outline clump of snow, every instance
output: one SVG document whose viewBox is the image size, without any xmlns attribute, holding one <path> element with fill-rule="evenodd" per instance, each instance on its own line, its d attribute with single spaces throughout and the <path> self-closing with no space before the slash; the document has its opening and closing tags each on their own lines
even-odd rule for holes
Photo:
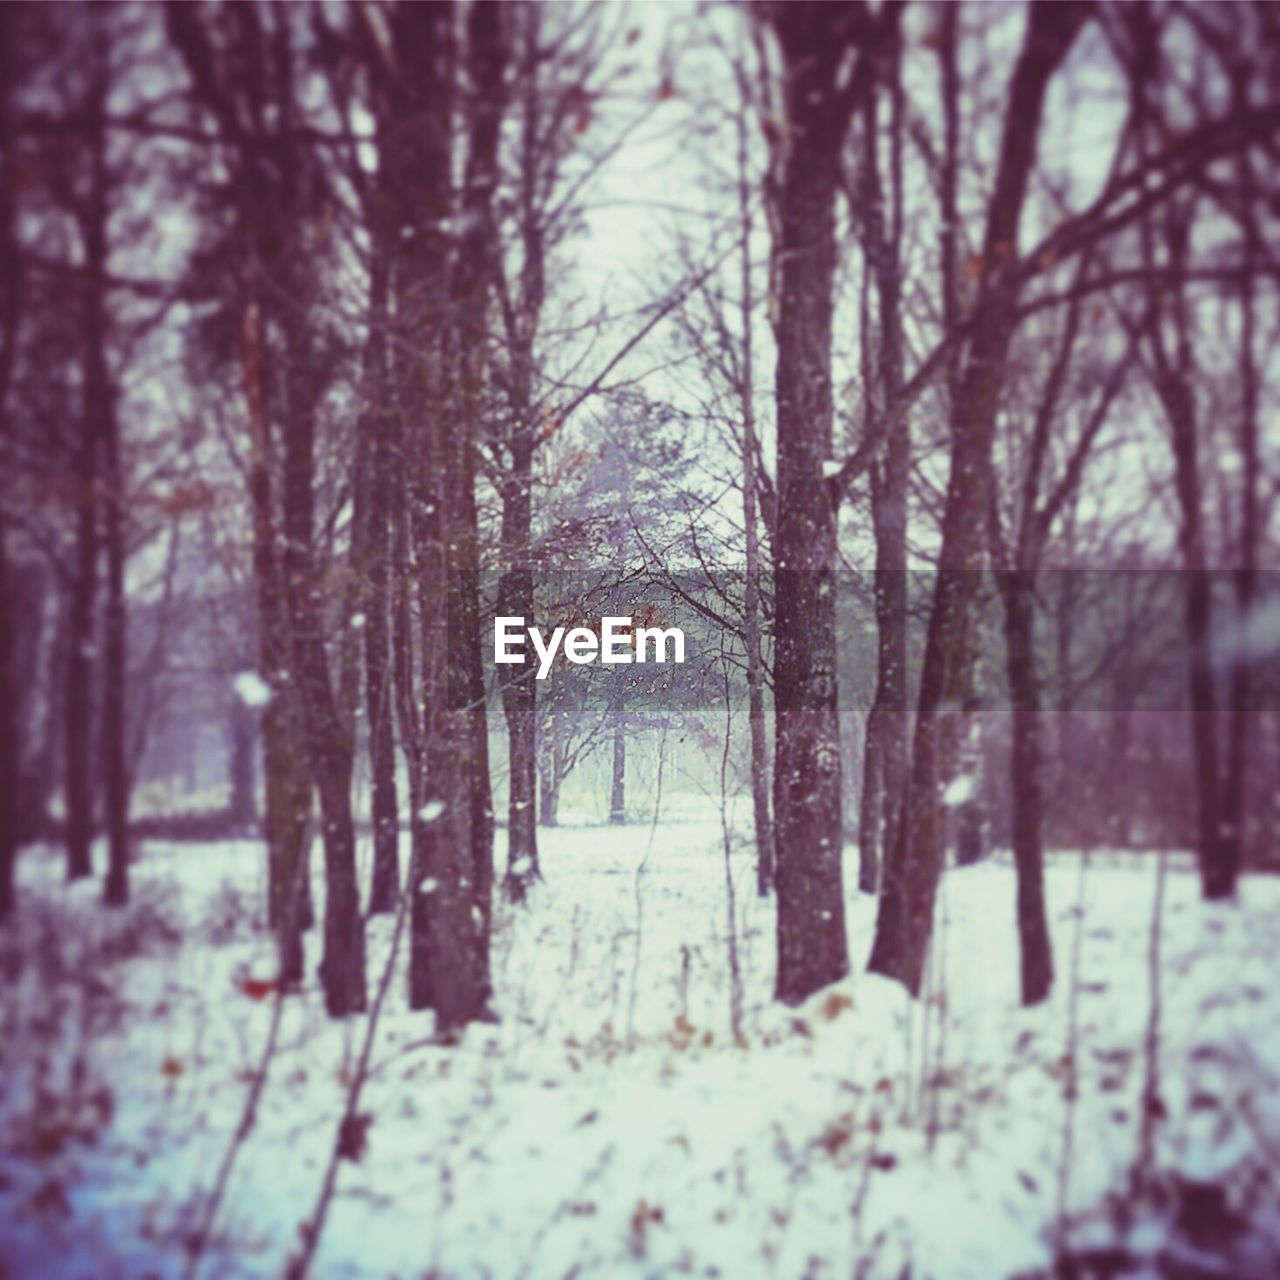
<svg viewBox="0 0 1280 1280">
<path fill-rule="evenodd" d="M 238 674 L 233 681 L 233 687 L 236 695 L 245 706 L 256 709 L 264 707 L 270 702 L 273 695 L 270 685 L 255 671 L 245 671 Z"/>
<path fill-rule="evenodd" d="M 976 781 L 972 775 L 959 775 L 948 784 L 943 793 L 942 802 L 945 807 L 952 808 L 961 807 L 973 799 L 976 789 Z"/>
</svg>

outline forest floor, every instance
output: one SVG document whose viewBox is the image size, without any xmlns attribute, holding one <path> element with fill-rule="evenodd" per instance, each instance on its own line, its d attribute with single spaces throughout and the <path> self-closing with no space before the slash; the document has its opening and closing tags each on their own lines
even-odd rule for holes
<svg viewBox="0 0 1280 1280">
<path fill-rule="evenodd" d="M 649 826 L 542 831 L 544 882 L 527 908 L 497 908 L 493 954 L 498 1025 L 473 1027 L 456 1047 L 432 1042 L 430 1017 L 406 1010 L 402 974 L 390 986 L 363 1092 L 312 1273 L 318 1277 L 827 1276 L 996 1277 L 1045 1274 L 1064 1241 L 1083 1274 L 1261 1277 L 1280 1274 L 1280 1008 L 1280 878 L 1246 877 L 1237 906 L 1206 907 L 1185 857 L 1057 854 L 1047 880 L 1058 976 L 1052 1000 L 1029 1012 L 1018 1008 L 1012 870 L 1002 858 L 945 875 L 926 1000 L 912 1006 L 895 985 L 863 973 L 875 902 L 849 892 L 852 977 L 795 1011 L 771 1004 L 773 906 L 755 895 L 751 850 L 737 840 L 731 859 L 742 995 L 740 1034 L 733 1035 L 724 846 L 719 818 Z M 0 1278 L 180 1276 L 273 1021 L 271 943 L 258 929 L 263 871 L 259 844 L 144 845 L 130 909 L 103 911 L 95 884 L 66 887 L 53 851 L 23 853 L 20 916 L 0 939 Z M 198 1273 L 204 1277 L 281 1276 L 317 1198 L 368 1020 L 327 1021 L 315 982 L 287 1001 L 256 1122 L 237 1158 Z M 387 961 L 393 922 L 370 922 L 370 989 Z M 1152 968 L 1152 920 L 1162 861 L 1165 869 L 1158 963 Z M 1159 1018 L 1152 1022 L 1152 972 L 1159 974 Z"/>
</svg>

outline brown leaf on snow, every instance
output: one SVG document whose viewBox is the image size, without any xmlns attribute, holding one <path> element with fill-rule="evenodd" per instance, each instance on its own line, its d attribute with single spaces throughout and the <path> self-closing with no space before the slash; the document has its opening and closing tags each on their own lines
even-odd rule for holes
<svg viewBox="0 0 1280 1280">
<path fill-rule="evenodd" d="M 241 980 L 241 989 L 246 996 L 255 1001 L 261 1001 L 274 992 L 276 988 L 276 981 L 268 979 L 259 979 L 247 976 Z"/>
<path fill-rule="evenodd" d="M 822 1016 L 828 1021 L 832 1021 L 845 1010 L 853 1006 L 853 999 L 845 993 L 831 993 L 824 1000 L 821 1007 Z"/>
<path fill-rule="evenodd" d="M 30 1212 L 42 1216 L 51 1216 L 65 1218 L 71 1216 L 71 1206 L 61 1182 L 56 1179 L 51 1179 L 40 1186 L 26 1201 L 26 1207 Z"/>
</svg>

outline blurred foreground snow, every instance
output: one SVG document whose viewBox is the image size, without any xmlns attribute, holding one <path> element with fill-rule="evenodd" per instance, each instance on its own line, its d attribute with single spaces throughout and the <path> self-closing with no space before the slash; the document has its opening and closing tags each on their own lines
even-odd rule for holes
<svg viewBox="0 0 1280 1280">
<path fill-rule="evenodd" d="M 731 1040 L 719 821 L 660 825 L 639 888 L 645 908 L 636 937 L 636 871 L 650 845 L 649 827 L 540 831 L 546 880 L 525 910 L 497 909 L 493 965 L 500 1025 L 474 1028 L 457 1048 L 432 1044 L 430 1017 L 406 1011 L 402 978 L 392 987 L 360 1110 L 370 1116 L 361 1160 L 345 1162 L 314 1272 L 317 1276 L 879 1276 L 994 1277 L 1048 1273 L 1061 1219 L 1079 1256 L 1119 1259 L 1117 1274 L 1280 1275 L 1275 1153 L 1280 1152 L 1280 879 L 1246 877 L 1239 908 L 1206 908 L 1187 860 L 1170 858 L 1163 934 L 1155 1175 L 1131 1196 L 1149 1004 L 1148 941 L 1157 858 L 1095 853 L 1082 882 L 1079 856 L 1053 856 L 1047 876 L 1058 978 L 1052 1002 L 1028 1013 L 1018 1009 L 1012 870 L 1001 860 L 945 876 L 927 999 L 912 1007 L 894 985 L 863 973 L 875 903 L 850 893 L 851 978 L 797 1011 L 772 1005 L 772 905 L 755 897 L 748 844 L 734 855 L 746 1005 L 743 1041 Z M 94 885 L 63 886 L 59 857 L 24 854 L 18 926 L 1 934 L 0 1277 L 179 1276 L 186 1242 L 237 1121 L 271 1016 L 269 939 L 254 928 L 264 885 L 259 844 L 145 845 L 137 866 L 137 902 L 123 915 L 103 912 Z M 331 1025 L 314 984 L 289 1002 L 257 1126 L 240 1156 L 202 1276 L 280 1276 L 314 1203 L 364 1024 Z M 391 920 L 370 923 L 370 982 L 387 954 Z M 1069 1042 L 1072 953 L 1080 925 L 1074 1063 Z M 1076 1078 L 1071 1163 L 1064 1182 L 1064 1134 L 1072 1079 Z"/>
</svg>

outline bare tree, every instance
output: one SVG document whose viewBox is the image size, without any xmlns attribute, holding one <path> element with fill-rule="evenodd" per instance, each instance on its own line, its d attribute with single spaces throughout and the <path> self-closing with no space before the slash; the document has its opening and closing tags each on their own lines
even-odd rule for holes
<svg viewBox="0 0 1280 1280">
<path fill-rule="evenodd" d="M 915 994 L 921 986 L 943 853 L 938 810 L 938 779 L 949 771 L 939 752 L 943 705 L 959 700 L 967 676 L 964 668 L 973 574 L 983 560 L 992 429 L 1001 391 L 1009 345 L 1017 319 L 1018 273 L 1014 271 L 1018 230 L 1036 150 L 1047 86 L 1090 14 L 1087 5 L 1063 4 L 1032 9 L 1009 91 L 998 164 L 983 240 L 981 281 L 956 400 L 950 407 L 952 446 L 937 579 L 926 639 L 912 747 L 911 769 L 903 814 L 885 870 L 870 969 L 901 980 Z"/>
<path fill-rule="evenodd" d="M 841 768 L 836 679 L 836 515 L 839 499 L 823 473 L 832 448 L 831 332 L 833 278 L 836 264 L 835 213 L 842 150 L 849 122 L 869 79 L 866 45 L 876 35 L 871 16 L 861 5 L 801 3 L 770 6 L 766 11 L 782 53 L 787 153 L 778 194 L 778 237 L 774 247 L 780 296 L 777 324 L 777 508 L 774 551 L 776 657 L 774 683 L 776 727 L 774 798 L 778 942 L 777 997 L 794 1004 L 848 972 L 841 861 L 842 849 Z"/>
</svg>

